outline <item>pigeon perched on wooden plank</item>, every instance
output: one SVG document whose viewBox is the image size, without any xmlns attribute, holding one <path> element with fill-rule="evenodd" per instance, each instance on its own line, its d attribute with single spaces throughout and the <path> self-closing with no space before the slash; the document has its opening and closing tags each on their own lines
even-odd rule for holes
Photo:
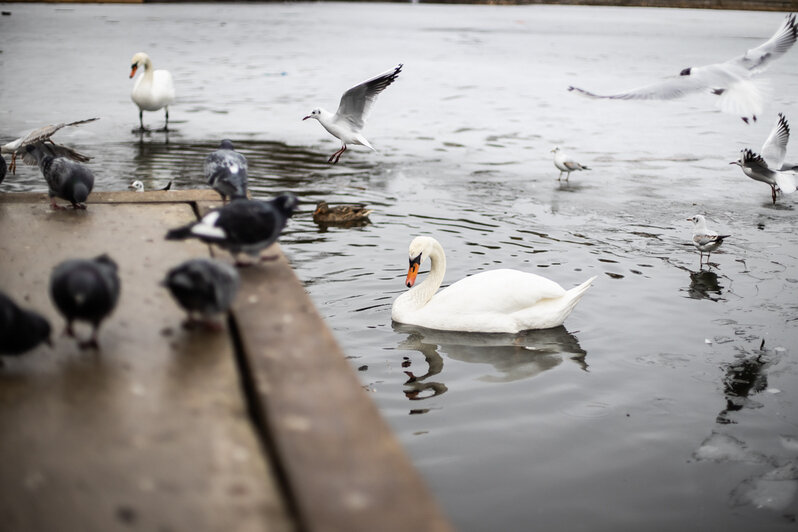
<svg viewBox="0 0 798 532">
<path fill-rule="evenodd" d="M 70 201 L 74 209 L 86 209 L 85 202 L 93 187 L 94 177 L 90 169 L 86 166 L 63 157 L 54 157 L 49 154 L 42 143 L 37 143 L 26 146 L 27 153 L 33 155 L 38 161 L 40 169 L 48 185 L 48 193 L 51 200 L 51 208 L 56 209 L 64 209 L 57 205 L 55 199 L 57 197 Z"/>
<path fill-rule="evenodd" d="M 220 194 L 223 200 L 239 198 L 246 198 L 247 192 L 247 172 L 248 168 L 246 157 L 235 151 L 232 143 L 229 139 L 225 139 L 220 144 L 219 148 L 207 156 L 204 165 L 204 173 L 209 185 Z"/>
<path fill-rule="evenodd" d="M 36 312 L 19 307 L 10 297 L 0 292 L 0 355 L 8 355 L 13 356 L 20 355 L 34 348 L 42 342 L 50 343 L 50 336 L 51 328 L 48 320 Z"/>
<path fill-rule="evenodd" d="M 25 164 L 33 166 L 39 164 L 34 156 L 29 155 L 25 148 L 30 144 L 41 143 L 45 153 L 54 157 L 63 156 L 79 162 L 87 162 L 92 158 L 82 154 L 70 148 L 55 143 L 50 139 L 56 132 L 65 127 L 74 126 L 98 120 L 100 118 L 91 118 L 89 119 L 66 123 L 62 123 L 55 125 L 47 125 L 32 131 L 23 137 L 18 138 L 0 147 L 0 153 L 12 153 L 12 158 L 10 168 L 12 174 L 15 174 L 16 164 L 16 158 L 18 155 L 22 157 Z"/>
<path fill-rule="evenodd" d="M 218 260 L 206 258 L 198 258 L 188 260 L 169 270 L 163 282 L 179 305 L 188 312 L 187 328 L 197 324 L 201 324 L 213 329 L 222 329 L 218 317 L 228 311 L 238 290 L 240 280 L 238 273 L 235 268 L 224 262 Z"/>
<path fill-rule="evenodd" d="M 73 322 L 77 320 L 89 322 L 92 326 L 92 333 L 90 339 L 78 343 L 81 348 L 98 348 L 97 335 L 100 323 L 109 315 L 115 307 L 120 293 L 120 281 L 117 271 L 117 264 L 107 255 L 103 254 L 93 259 L 70 259 L 60 263 L 53 270 L 50 280 L 50 295 L 56 307 L 67 320 L 65 334 L 74 337 Z"/>
<path fill-rule="evenodd" d="M 298 205 L 298 198 L 293 193 L 286 193 L 268 201 L 237 199 L 228 204 L 205 215 L 200 221 L 169 231 L 165 238 L 169 240 L 180 240 L 190 238 L 197 238 L 203 242 L 215 244 L 231 253 L 235 258 L 240 253 L 245 253 L 253 257 L 258 257 L 261 251 L 275 242 Z M 238 266 L 246 263 L 237 262 Z"/>
</svg>

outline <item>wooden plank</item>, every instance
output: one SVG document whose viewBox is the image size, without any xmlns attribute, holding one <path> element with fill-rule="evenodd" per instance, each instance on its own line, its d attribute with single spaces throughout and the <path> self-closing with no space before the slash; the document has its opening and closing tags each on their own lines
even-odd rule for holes
<svg viewBox="0 0 798 532">
<path fill-rule="evenodd" d="M 215 205 L 220 205 L 220 195 L 211 189 L 196 190 L 192 189 L 184 190 L 156 191 L 137 192 L 133 191 L 93 191 L 88 199 L 87 205 L 107 203 L 170 203 L 203 201 L 210 202 Z M 49 198 L 46 192 L 40 193 L 0 193 L 0 203 L 49 203 Z M 56 200 L 60 205 L 69 205 L 63 200 Z"/>
<path fill-rule="evenodd" d="M 0 529 L 12 531 L 45 530 L 115 531 L 119 530 L 220 531 L 291 530 L 296 529 L 270 462 L 263 457 L 262 444 L 250 423 L 229 336 L 181 329 L 182 314 L 159 283 L 167 268 L 189 257 L 208 255 L 207 247 L 195 242 L 168 242 L 162 239 L 167 229 L 195 219 L 192 205 L 186 203 L 116 204 L 119 196 L 103 199 L 103 194 L 93 194 L 87 211 L 51 211 L 45 196 L 36 194 L 33 202 L 21 195 L 0 194 L 0 288 L 19 301 L 47 315 L 54 327 L 55 348 L 41 347 L 21 358 L 7 359 L 0 369 Z M 68 257 L 89 257 L 107 252 L 119 263 L 123 289 L 118 308 L 100 331 L 101 352 L 80 351 L 72 340 L 58 335 L 64 323 L 48 299 L 49 274 L 54 264 Z M 137 201 L 168 194 L 171 202 L 180 193 L 127 193 Z"/>
<path fill-rule="evenodd" d="M 284 257 L 275 243 L 265 254 L 278 255 L 279 259 L 241 270 L 243 298 L 239 298 L 233 309 L 252 381 L 251 386 L 260 403 L 262 422 L 268 426 L 304 528 L 311 531 L 381 532 L 402 531 L 450 531 L 451 527 L 366 392 Z"/>
</svg>

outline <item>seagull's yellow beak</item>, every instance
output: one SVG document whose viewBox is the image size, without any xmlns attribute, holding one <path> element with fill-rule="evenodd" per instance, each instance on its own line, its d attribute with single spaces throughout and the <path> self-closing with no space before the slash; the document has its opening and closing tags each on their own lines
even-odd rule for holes
<svg viewBox="0 0 798 532">
<path fill-rule="evenodd" d="M 131 72 L 129 78 L 133 78 L 135 75 L 137 71 L 138 65 L 134 64 L 131 68 Z"/>
</svg>

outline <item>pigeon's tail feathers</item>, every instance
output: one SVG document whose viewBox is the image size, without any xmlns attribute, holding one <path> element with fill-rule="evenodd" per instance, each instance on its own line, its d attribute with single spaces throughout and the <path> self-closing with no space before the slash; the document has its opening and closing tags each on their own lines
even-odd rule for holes
<svg viewBox="0 0 798 532">
<path fill-rule="evenodd" d="M 193 237 L 192 228 L 196 224 L 192 223 L 187 225 L 173 229 L 169 230 L 165 237 L 168 240 L 184 240 Z"/>
</svg>

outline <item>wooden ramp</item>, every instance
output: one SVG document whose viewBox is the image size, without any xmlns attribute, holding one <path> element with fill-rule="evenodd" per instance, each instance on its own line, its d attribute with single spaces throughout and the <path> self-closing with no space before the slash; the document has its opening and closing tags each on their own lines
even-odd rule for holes
<svg viewBox="0 0 798 532">
<path fill-rule="evenodd" d="M 225 333 L 182 329 L 183 314 L 159 283 L 168 269 L 186 259 L 214 253 L 202 243 L 164 241 L 165 230 L 188 222 L 218 202 L 213 191 L 93 193 L 87 211 L 51 211 L 45 194 L 0 194 L 0 289 L 20 303 L 47 316 L 54 328 L 54 347 L 42 346 L 19 358 L 4 357 L 0 373 L 0 526 L 3 531 L 81 530 L 110 532 L 119 530 L 184 531 L 444 531 L 452 529 L 360 383 L 277 245 L 267 251 L 280 259 L 240 270 L 243 282 Z M 92 257 L 106 252 L 119 263 L 123 289 L 117 309 L 99 331 L 100 351 L 80 351 L 73 339 L 61 335 L 64 323 L 49 300 L 48 285 L 52 266 L 67 258 Z"/>
</svg>

